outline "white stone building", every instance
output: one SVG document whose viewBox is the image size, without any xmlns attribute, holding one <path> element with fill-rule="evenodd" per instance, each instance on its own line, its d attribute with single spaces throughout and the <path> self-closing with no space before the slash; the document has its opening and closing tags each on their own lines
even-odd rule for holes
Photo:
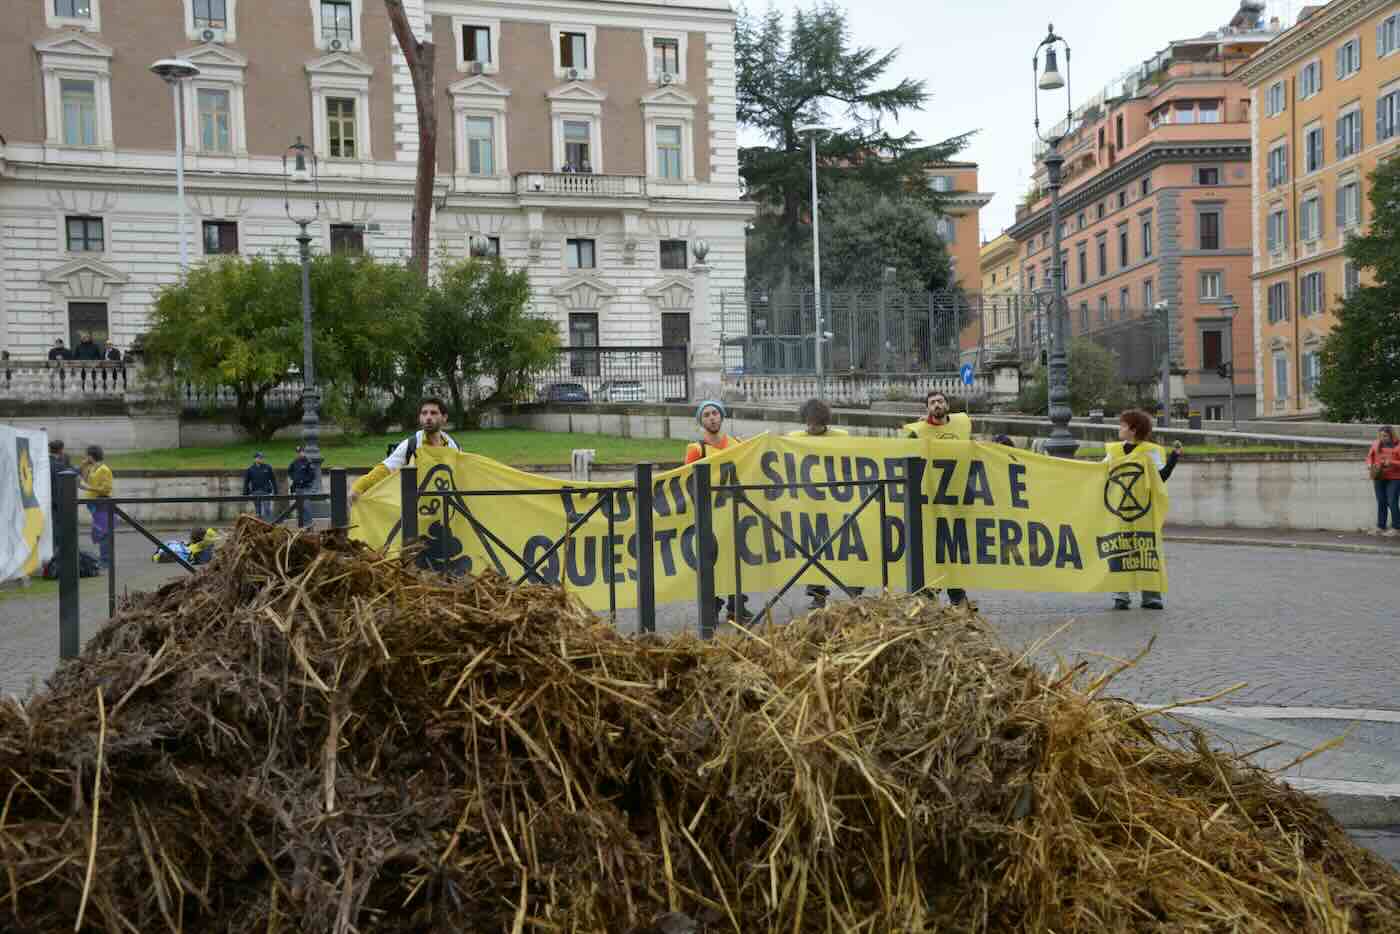
<svg viewBox="0 0 1400 934">
<path fill-rule="evenodd" d="M 221 252 L 295 251 L 296 227 L 283 211 L 283 152 L 299 136 L 313 144 L 320 160 L 321 215 L 314 228 L 317 248 L 359 250 L 390 259 L 408 250 L 418 130 L 411 81 L 380 0 L 10 0 L 0 55 L 0 346 L 16 358 L 41 357 L 58 337 L 72 345 L 83 331 L 125 347 L 145 329 L 153 293 L 180 276 L 175 165 L 175 107 L 169 87 L 148 70 L 155 60 L 177 57 L 194 62 L 201 74 L 181 85 L 190 262 Z M 734 16 L 726 0 L 554 0 L 404 0 L 420 37 L 430 32 L 435 45 L 439 135 L 434 247 L 461 257 L 475 236 L 487 237 L 508 263 L 530 271 L 536 313 L 556 319 L 564 344 L 651 345 L 686 342 L 695 298 L 694 243 L 709 242 L 710 292 L 743 287 L 744 229 L 752 210 L 739 196 L 735 119 Z"/>
</svg>

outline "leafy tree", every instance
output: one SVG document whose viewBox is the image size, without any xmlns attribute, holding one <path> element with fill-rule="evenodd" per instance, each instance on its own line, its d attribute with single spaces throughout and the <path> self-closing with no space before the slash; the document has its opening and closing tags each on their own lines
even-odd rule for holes
<svg viewBox="0 0 1400 934">
<path fill-rule="evenodd" d="M 299 266 L 285 258 L 229 257 L 192 267 L 184 280 L 164 288 L 155 299 L 150 330 L 145 336 L 144 351 L 147 361 L 174 381 L 186 381 L 207 392 L 228 386 L 235 392 L 238 424 L 256 440 L 267 440 L 277 430 L 301 419 L 301 403 L 282 411 L 267 408 L 267 396 L 300 361 L 302 349 Z"/>
<path fill-rule="evenodd" d="M 1375 283 L 1361 286 L 1338 310 L 1338 323 L 1326 339 L 1321 350 L 1321 376 L 1316 394 L 1326 407 L 1329 418 L 1344 421 L 1373 421 L 1391 424 L 1400 422 L 1400 160 L 1383 161 L 1370 176 L 1371 221 L 1367 234 L 1350 239 L 1344 252 L 1359 270 L 1368 270 Z"/>
<path fill-rule="evenodd" d="M 1073 413 L 1084 415 L 1094 408 L 1101 407 L 1110 412 L 1120 411 L 1132 404 L 1127 388 L 1121 380 L 1118 354 L 1089 338 L 1080 337 L 1073 340 L 1068 348 L 1070 404 Z M 1029 383 L 1023 389 L 1019 403 L 1022 412 L 1041 413 L 1048 411 L 1048 367 L 1039 367 Z"/>
<path fill-rule="evenodd" d="M 164 288 L 155 299 L 151 328 L 144 340 L 146 359 L 172 381 L 187 381 L 208 392 L 224 386 L 234 391 L 238 424 L 255 440 L 267 440 L 278 430 L 302 419 L 301 401 L 282 409 L 268 407 L 267 395 L 304 362 L 299 261 L 280 256 L 225 257 L 192 267 L 184 280 Z M 326 390 L 329 415 L 362 414 L 374 405 L 374 391 L 390 388 L 421 333 L 421 288 L 411 268 L 341 255 L 316 255 L 311 264 L 312 323 L 317 382 Z"/>
<path fill-rule="evenodd" d="M 881 289 L 885 267 L 895 268 L 895 288 L 912 291 L 931 291 L 948 287 L 952 281 L 951 266 L 946 246 L 933 227 L 938 214 L 918 201 L 883 196 L 860 184 L 842 185 L 821 207 L 821 251 L 824 288 L 863 290 Z M 810 284 L 812 273 L 811 226 L 799 229 L 796 252 L 789 258 L 776 245 L 787 235 L 778 217 L 770 216 L 758 218 L 748 236 L 748 276 L 751 284 L 778 289 L 786 281 L 798 289 Z"/>
<path fill-rule="evenodd" d="M 421 372 L 441 380 L 449 392 L 454 423 L 463 428 L 477 425 L 483 409 L 495 403 L 516 401 L 527 396 L 529 374 L 553 361 L 560 342 L 554 322 L 529 316 L 530 286 L 525 270 L 511 271 L 500 259 L 472 259 L 442 264 L 437 281 L 427 291 L 424 318 L 425 335 L 417 366 Z M 480 394 L 483 381 L 490 384 L 487 395 Z"/>
<path fill-rule="evenodd" d="M 794 12 L 790 29 L 780 12 L 771 8 L 759 17 L 741 9 L 736 30 L 737 110 L 740 127 L 759 132 L 765 143 L 740 150 L 740 171 L 749 196 L 781 217 L 772 265 L 780 269 L 799 256 L 799 232 L 810 210 L 809 144 L 796 128 L 826 119 L 828 108 L 838 111 L 843 130 L 819 136 L 817 147 L 821 190 L 828 192 L 839 182 L 854 181 L 881 195 L 915 198 L 936 207 L 939 197 L 929 188 L 923 171 L 930 162 L 949 158 L 965 144 L 966 135 L 928 147 L 914 133 L 892 134 L 883 125 L 923 106 L 928 97 L 924 82 L 906 78 L 886 87 L 878 87 L 898 52 L 851 46 L 844 11 L 830 2 Z"/>
<path fill-rule="evenodd" d="M 325 387 L 328 414 L 342 422 L 376 433 L 386 430 L 398 414 L 384 397 L 418 396 L 418 386 L 404 384 L 409 365 L 422 340 L 425 291 L 415 267 L 340 254 L 314 256 L 311 272 L 314 321 L 324 322 L 317 350 L 316 367 L 319 382 Z"/>
</svg>

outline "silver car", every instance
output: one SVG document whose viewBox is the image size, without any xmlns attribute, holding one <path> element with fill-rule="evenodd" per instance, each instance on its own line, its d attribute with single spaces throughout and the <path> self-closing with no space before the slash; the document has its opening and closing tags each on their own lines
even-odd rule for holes
<svg viewBox="0 0 1400 934">
<path fill-rule="evenodd" d="M 601 402 L 645 402 L 645 390 L 640 380 L 611 380 L 602 384 L 597 393 L 597 400 Z"/>
</svg>

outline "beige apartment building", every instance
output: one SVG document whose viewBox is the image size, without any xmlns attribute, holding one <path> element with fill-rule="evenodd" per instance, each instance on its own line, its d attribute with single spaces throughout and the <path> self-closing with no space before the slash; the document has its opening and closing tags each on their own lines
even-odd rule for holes
<svg viewBox="0 0 1400 934">
<path fill-rule="evenodd" d="M 1362 280 L 1342 252 L 1347 238 L 1367 227 L 1369 176 L 1379 162 L 1400 151 L 1400 7 L 1392 0 L 1334 0 L 1326 5 L 1305 7 L 1297 22 L 1257 55 L 1239 74 L 1249 88 L 1252 107 L 1253 193 L 1253 297 L 1260 314 L 1254 320 L 1255 369 L 1262 375 L 1258 411 L 1261 416 L 1307 416 L 1322 412 L 1315 395 L 1322 341 L 1335 322 L 1339 304 Z"/>
<path fill-rule="evenodd" d="M 1165 342 L 1175 374 L 1173 398 L 1209 418 L 1229 418 L 1230 383 L 1220 375 L 1221 363 L 1234 360 L 1236 412 L 1248 418 L 1255 410 L 1251 345 L 1255 304 L 1251 288 L 1250 100 L 1237 72 L 1278 33 L 1277 23 L 1263 23 L 1263 3 L 1245 0 L 1226 25 L 1197 37 L 1172 42 L 1076 109 L 1059 149 L 1065 160 L 1061 196 L 1061 265 L 1071 335 L 1099 335 L 1129 356 L 1138 382 L 1151 383 Z M 1037 147 L 1035 186 L 1007 234 L 1018 244 L 1023 290 L 1047 298 L 1052 293 L 1054 261 L 1043 147 Z M 1022 343 L 1048 340 L 1044 317 L 1022 315 Z M 1231 315 L 1229 296 L 1239 308 Z"/>
<path fill-rule="evenodd" d="M 1009 351 L 1017 348 L 1017 327 L 1022 303 L 1020 245 L 1004 232 L 981 246 L 979 253 L 979 263 L 981 278 L 981 341 L 989 351 Z"/>
<path fill-rule="evenodd" d="M 319 156 L 319 217 L 312 228 L 316 247 L 400 258 L 409 246 L 418 127 L 411 82 L 380 0 L 11 0 L 0 48 L 0 339 L 14 357 L 41 355 L 60 336 L 71 344 L 82 331 L 125 347 L 145 330 L 153 293 L 181 276 L 175 186 L 175 107 L 170 89 L 149 70 L 158 59 L 186 58 L 201 72 L 180 86 L 190 261 L 216 254 L 295 250 L 296 227 L 284 212 L 283 153 L 300 136 Z M 735 118 L 734 15 L 727 0 L 593 0 L 543 5 L 527 0 L 404 0 L 417 36 L 431 35 L 436 46 L 439 135 L 433 248 L 459 258 L 478 246 L 529 272 L 535 313 L 555 319 L 567 345 L 686 343 L 696 295 L 744 286 L 744 226 L 752 211 L 739 197 Z M 311 189 L 291 188 L 294 211 L 310 210 Z M 707 267 L 697 269 L 695 245 L 708 243 Z"/>
</svg>

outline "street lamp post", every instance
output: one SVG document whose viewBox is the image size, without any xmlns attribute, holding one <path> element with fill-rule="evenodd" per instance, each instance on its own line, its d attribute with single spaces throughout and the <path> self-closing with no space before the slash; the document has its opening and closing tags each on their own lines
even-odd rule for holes
<svg viewBox="0 0 1400 934">
<path fill-rule="evenodd" d="M 312 466 L 314 479 L 311 492 L 319 493 L 321 488 L 322 456 L 319 447 L 319 391 L 315 379 L 309 274 L 311 237 L 307 228 L 320 217 L 318 159 L 300 136 L 284 153 L 282 159 L 284 186 L 284 209 L 289 219 L 299 226 L 298 242 L 300 255 L 303 340 L 303 403 L 302 432 L 305 454 Z M 291 184 L 309 186 L 312 197 L 311 212 L 294 213 L 291 204 Z M 289 157 L 293 167 L 288 171 Z"/>
<path fill-rule="evenodd" d="M 815 318 L 815 364 L 819 397 L 824 395 L 823 366 L 823 333 L 819 235 L 820 237 L 816 150 L 817 134 L 829 131 L 826 127 L 816 124 L 807 124 L 797 128 L 797 133 L 808 135 L 810 147 L 812 218 L 813 222 L 813 279 Z"/>
<path fill-rule="evenodd" d="M 1161 317 L 1162 327 L 1162 337 L 1160 367 L 1160 393 L 1162 405 L 1162 411 L 1158 418 L 1158 427 L 1170 428 L 1171 392 L 1170 340 L 1171 329 L 1170 308 L 1166 301 L 1159 301 L 1153 307 L 1152 311 Z"/>
<path fill-rule="evenodd" d="M 161 59 L 150 65 L 150 71 L 167 82 L 172 90 L 175 127 L 176 151 L 176 172 L 179 264 L 182 274 L 188 267 L 189 254 L 187 228 L 187 209 L 184 191 L 184 132 L 182 92 L 182 82 L 200 74 L 200 69 L 194 63 L 181 59 Z"/>
<path fill-rule="evenodd" d="M 1229 400 L 1231 424 L 1231 431 L 1238 431 L 1238 425 L 1236 403 L 1236 378 L 1234 344 L 1234 323 L 1239 307 L 1232 294 L 1226 294 L 1223 299 L 1222 310 L 1228 319 L 1227 334 L 1228 338 L 1227 345 L 1226 357 L 1223 367 L 1229 382 Z"/>
<path fill-rule="evenodd" d="M 1064 160 L 1058 150 L 1063 137 L 1052 128 L 1049 137 L 1040 133 L 1039 91 L 1052 91 L 1064 88 L 1066 92 L 1066 115 L 1063 132 L 1068 133 L 1072 119 L 1068 78 L 1070 49 L 1064 39 L 1055 34 L 1051 24 L 1046 38 L 1037 46 L 1033 59 L 1035 131 L 1038 137 L 1048 147 L 1043 160 L 1047 170 L 1051 205 L 1053 302 L 1051 311 L 1052 331 L 1052 347 L 1049 359 L 1049 415 L 1053 428 L 1044 449 L 1053 456 L 1073 457 L 1078 446 L 1068 427 L 1072 416 L 1068 383 L 1068 367 L 1065 343 L 1066 311 L 1064 295 L 1064 270 L 1061 258 L 1060 205 L 1061 172 Z M 1061 75 L 1057 67 L 1057 46 L 1063 48 L 1066 65 L 1065 74 Z M 1041 74 L 1039 59 L 1042 48 L 1046 54 L 1045 71 Z"/>
</svg>

